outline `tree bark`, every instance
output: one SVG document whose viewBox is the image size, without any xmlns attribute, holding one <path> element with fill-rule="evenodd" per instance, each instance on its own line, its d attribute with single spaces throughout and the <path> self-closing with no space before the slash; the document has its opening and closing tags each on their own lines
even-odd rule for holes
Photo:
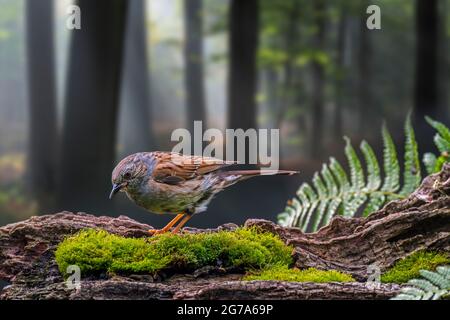
<svg viewBox="0 0 450 320">
<path fill-rule="evenodd" d="M 248 0 L 244 1 L 236 0 L 232 0 L 229 15 L 229 26 L 230 30 L 229 43 L 229 52 L 230 57 L 228 83 L 228 128 L 241 128 L 245 130 L 251 128 L 257 128 L 256 116 L 257 111 L 255 97 L 257 82 L 256 55 L 258 46 L 259 14 L 259 7 L 258 0 Z"/>
<path fill-rule="evenodd" d="M 28 163 L 30 186 L 30 190 L 38 204 L 40 212 L 53 212 L 55 204 L 54 200 L 56 177 L 57 137 L 56 94 L 55 90 L 56 86 L 54 65 L 55 61 L 53 34 L 53 0 L 45 0 L 39 1 L 27 0 L 26 5 L 26 14 L 28 77 L 29 103 L 30 114 L 29 119 L 29 159 Z"/>
<path fill-rule="evenodd" d="M 437 52 L 438 48 L 438 0 L 416 0 L 416 57 L 414 98 L 415 116 L 415 127 L 418 133 L 417 136 L 419 148 L 424 151 L 428 151 L 432 150 L 432 144 L 431 139 L 425 138 L 433 135 L 433 130 L 424 120 L 425 115 L 436 118 L 438 114 L 438 56 Z"/>
<path fill-rule="evenodd" d="M 203 66 L 203 9 L 202 0 L 191 0 L 189 1 L 184 1 L 184 8 L 185 42 L 184 48 L 185 70 L 186 109 L 187 117 L 187 127 L 193 134 L 193 129 L 194 121 L 203 121 L 203 128 L 207 128 L 206 117 L 206 111 L 204 87 Z"/>
<path fill-rule="evenodd" d="M 59 183 L 59 204 L 60 208 L 99 210 L 101 211 L 111 207 L 106 196 L 111 185 L 109 179 L 114 163 L 115 154 L 116 126 L 119 98 L 119 89 L 126 10 L 126 2 L 122 0 L 80 0 L 78 3 L 82 12 L 82 29 L 73 31 L 70 53 L 65 104 L 65 114 L 62 147 L 62 165 Z M 104 201 L 100 201 L 102 195 L 104 195 Z"/>
<path fill-rule="evenodd" d="M 54 251 L 59 242 L 65 237 L 85 228 L 98 228 L 127 237 L 146 237 L 151 227 L 123 216 L 116 218 L 95 216 L 80 213 L 76 214 L 65 212 L 59 214 L 36 217 L 0 228 L 0 280 L 10 281 L 10 285 L 1 291 L 0 299 L 92 299 L 99 298 L 146 299 L 150 298 L 163 299 L 379 299 L 386 299 L 397 294 L 401 288 L 397 285 L 385 284 L 370 286 L 363 282 L 369 277 L 369 266 L 378 266 L 382 273 L 399 260 L 419 250 L 431 250 L 450 253 L 450 165 L 445 165 L 440 173 L 426 177 L 420 187 L 406 199 L 391 202 L 367 218 L 351 218 L 335 217 L 329 225 L 314 233 L 304 233 L 296 228 L 285 228 L 265 220 L 248 220 L 245 225 L 277 234 L 286 243 L 294 247 L 293 258 L 295 266 L 299 268 L 314 267 L 320 269 L 334 269 L 351 274 L 358 282 L 348 283 L 298 283 L 278 281 L 241 281 L 242 274 L 212 266 L 204 267 L 192 273 L 157 279 L 150 275 L 132 275 L 82 279 L 82 290 L 70 290 L 66 286 L 54 260 Z M 215 229 L 202 230 L 186 227 L 185 232 L 216 232 L 220 230 L 234 230 L 237 226 L 233 224 L 228 224 Z"/>
<path fill-rule="evenodd" d="M 144 0 L 134 0 L 129 2 L 128 18 L 126 24 L 124 61 L 122 74 L 123 74 L 120 109 L 120 123 L 122 132 L 121 151 L 122 156 L 137 152 L 153 150 L 155 146 L 155 141 L 151 124 L 152 120 L 151 113 L 150 84 L 148 67 L 147 48 L 146 15 L 146 6 Z"/>
</svg>

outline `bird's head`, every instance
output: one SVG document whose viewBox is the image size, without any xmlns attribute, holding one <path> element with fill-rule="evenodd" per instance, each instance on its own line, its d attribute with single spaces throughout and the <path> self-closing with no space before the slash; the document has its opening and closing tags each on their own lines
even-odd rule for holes
<svg viewBox="0 0 450 320">
<path fill-rule="evenodd" d="M 112 199 L 117 192 L 121 191 L 126 191 L 128 188 L 133 187 L 138 185 L 146 175 L 147 171 L 147 168 L 145 164 L 138 155 L 132 155 L 123 159 L 114 169 L 112 173 L 112 184 L 113 186 L 109 198 Z"/>
</svg>

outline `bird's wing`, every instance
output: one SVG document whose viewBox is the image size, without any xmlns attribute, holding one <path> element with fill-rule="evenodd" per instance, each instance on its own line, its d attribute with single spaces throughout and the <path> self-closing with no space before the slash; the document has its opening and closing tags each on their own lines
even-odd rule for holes
<svg viewBox="0 0 450 320">
<path fill-rule="evenodd" d="M 177 184 L 187 180 L 193 179 L 205 174 L 209 173 L 229 165 L 237 163 L 233 161 L 226 161 L 210 157 L 183 155 L 177 153 L 163 152 L 154 152 L 153 156 L 158 160 L 153 170 L 153 179 L 156 181 L 168 184 Z"/>
</svg>

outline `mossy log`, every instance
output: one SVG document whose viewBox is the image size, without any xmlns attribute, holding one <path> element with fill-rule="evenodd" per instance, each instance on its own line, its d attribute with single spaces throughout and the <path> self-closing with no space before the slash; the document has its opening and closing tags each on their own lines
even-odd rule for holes
<svg viewBox="0 0 450 320">
<path fill-rule="evenodd" d="M 201 269 L 189 274 L 177 274 L 163 280 L 144 275 L 90 277 L 82 280 L 81 289 L 68 289 L 54 259 L 55 248 L 65 237 L 85 228 L 100 228 L 112 233 L 128 237 L 146 237 L 151 227 L 124 216 L 116 218 L 95 216 L 82 213 L 61 212 L 53 215 L 39 216 L 0 228 L 0 279 L 10 283 L 0 292 L 0 299 L 215 299 L 386 299 L 399 293 L 400 286 L 392 284 L 383 284 L 369 286 L 364 282 L 369 274 L 371 265 L 377 265 L 383 273 L 397 261 L 419 250 L 433 250 L 450 253 L 450 165 L 446 165 L 440 173 L 427 177 L 418 189 L 406 199 L 389 203 L 382 209 L 365 218 L 346 219 L 337 217 L 327 226 L 315 233 L 306 234 L 295 228 L 285 228 L 265 220 L 248 220 L 245 224 L 278 234 L 286 243 L 295 246 L 293 254 L 295 265 L 300 268 L 313 267 L 320 269 L 334 269 L 348 273 L 361 282 L 339 283 L 300 283 L 276 281 L 241 281 L 242 274 L 237 274 L 230 270 L 220 270 L 214 267 Z M 214 229 L 201 230 L 187 227 L 187 232 L 203 232 L 237 228 L 233 223 Z"/>
</svg>

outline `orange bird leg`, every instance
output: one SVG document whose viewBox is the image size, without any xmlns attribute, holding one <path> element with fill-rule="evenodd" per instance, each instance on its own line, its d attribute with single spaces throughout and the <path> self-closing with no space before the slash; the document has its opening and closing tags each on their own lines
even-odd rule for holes
<svg viewBox="0 0 450 320">
<path fill-rule="evenodd" d="M 169 231 L 184 215 L 185 214 L 181 213 L 179 214 L 178 214 L 163 228 L 159 230 L 154 230 L 156 229 L 149 230 L 150 233 L 154 235 L 164 233 Z"/>
<path fill-rule="evenodd" d="M 171 232 L 175 234 L 179 232 L 180 230 L 187 222 L 192 216 L 192 214 L 188 214 L 190 215 L 186 215 L 183 219 L 175 228 L 175 229 Z"/>
</svg>

